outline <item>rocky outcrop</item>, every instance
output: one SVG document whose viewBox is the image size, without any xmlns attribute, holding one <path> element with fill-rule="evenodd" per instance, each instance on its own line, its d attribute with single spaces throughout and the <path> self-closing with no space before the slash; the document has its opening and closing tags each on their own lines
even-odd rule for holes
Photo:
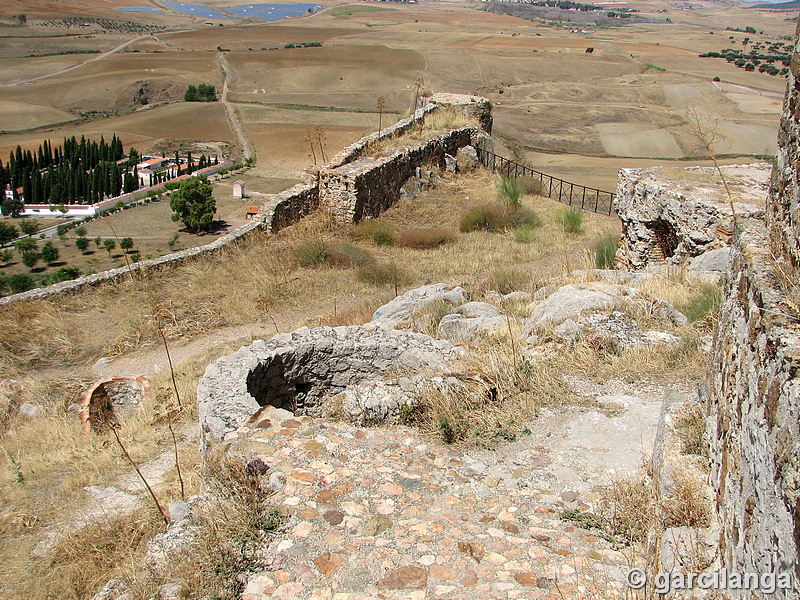
<svg viewBox="0 0 800 600">
<path fill-rule="evenodd" d="M 405 322 L 411 322 L 413 317 L 427 306 L 438 302 L 455 307 L 465 303 L 468 294 L 464 288 L 441 283 L 437 283 L 413 289 L 397 297 L 388 303 L 378 308 L 373 315 L 372 321 L 394 325 Z"/>
<path fill-rule="evenodd" d="M 729 246 L 733 219 L 732 202 L 737 216 L 750 218 L 763 215 L 770 170 L 770 164 L 760 164 L 725 166 L 721 168 L 731 193 L 730 199 L 718 174 L 713 167 L 655 167 L 644 169 L 621 169 L 614 208 L 621 221 L 623 230 L 616 258 L 619 265 L 627 269 L 640 270 L 651 264 L 671 263 L 678 264 L 711 249 Z"/>
<path fill-rule="evenodd" d="M 470 302 L 460 306 L 450 313 L 442 317 L 437 327 L 439 336 L 454 342 L 470 340 L 499 329 L 504 329 L 508 327 L 509 321 L 500 309 L 493 305 L 485 302 Z"/>
<path fill-rule="evenodd" d="M 548 293 L 534 309 L 520 335 L 520 339 L 525 340 L 532 338 L 537 328 L 557 326 L 569 320 L 575 320 L 586 313 L 609 312 L 623 308 L 644 310 L 649 314 L 658 316 L 667 327 L 681 326 L 687 324 L 687 318 L 664 300 L 651 298 L 636 288 L 600 282 L 589 282 L 581 284 L 568 284 Z"/>
</svg>

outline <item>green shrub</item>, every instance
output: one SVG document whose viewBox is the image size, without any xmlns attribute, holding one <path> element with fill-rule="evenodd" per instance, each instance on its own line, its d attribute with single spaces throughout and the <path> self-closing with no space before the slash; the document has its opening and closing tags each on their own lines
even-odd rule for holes
<svg viewBox="0 0 800 600">
<path fill-rule="evenodd" d="M 497 194 L 498 198 L 501 202 L 509 207 L 516 209 L 520 206 L 520 201 L 523 191 L 523 186 L 516 178 L 506 177 L 502 177 L 497 185 Z"/>
<path fill-rule="evenodd" d="M 12 294 L 13 293 L 20 293 L 34 288 L 35 286 L 34 280 L 28 273 L 20 273 L 9 276 L 6 283 Z"/>
<path fill-rule="evenodd" d="M 532 242 L 534 237 L 534 227 L 527 225 L 519 225 L 514 228 L 513 234 L 515 241 L 522 243 L 528 244 Z"/>
<path fill-rule="evenodd" d="M 384 264 L 367 265 L 359 268 L 356 275 L 359 281 L 377 286 L 392 285 L 400 285 L 406 282 L 407 279 L 404 272 L 394 264 Z"/>
<path fill-rule="evenodd" d="M 721 290 L 719 286 L 714 284 L 709 284 L 702 287 L 697 295 L 696 295 L 684 305 L 680 307 L 681 311 L 686 315 L 690 322 L 695 322 L 710 313 L 717 313 L 721 304 Z"/>
<path fill-rule="evenodd" d="M 581 210 L 573 207 L 568 207 L 560 210 L 558 217 L 558 221 L 562 226 L 565 232 L 576 234 L 581 233 L 582 228 L 583 214 Z"/>
<path fill-rule="evenodd" d="M 470 232 L 480 230 L 495 232 L 503 231 L 509 228 L 511 224 L 507 211 L 501 207 L 496 205 L 487 204 L 478 206 L 470 209 L 462 216 L 460 223 L 460 230 L 463 232 Z"/>
<path fill-rule="evenodd" d="M 536 195 L 543 196 L 545 188 L 540 178 L 529 175 L 522 175 L 517 180 L 522 186 L 524 193 L 530 195 Z"/>
<path fill-rule="evenodd" d="M 599 269 L 609 269 L 613 268 L 618 244 L 618 237 L 615 235 L 609 235 L 595 243 L 593 250 L 595 267 Z"/>
<path fill-rule="evenodd" d="M 76 278 L 80 277 L 81 273 L 80 268 L 73 266 L 65 266 L 58 269 L 52 276 L 54 282 L 59 282 L 76 279 Z"/>
<path fill-rule="evenodd" d="M 524 208 L 518 208 L 508 214 L 509 219 L 512 227 L 525 227 L 536 228 L 541 227 L 542 222 L 538 215 L 530 209 Z"/>
<path fill-rule="evenodd" d="M 393 245 L 397 239 L 397 231 L 392 225 L 371 219 L 360 222 L 356 227 L 353 233 L 353 238 L 358 239 L 368 240 L 379 246 Z"/>
<path fill-rule="evenodd" d="M 374 262 L 372 255 L 366 250 L 357 246 L 340 242 L 327 242 L 315 240 L 301 244 L 295 252 L 298 261 L 302 267 L 310 267 L 323 265 L 346 268 L 361 266 Z"/>
<path fill-rule="evenodd" d="M 454 242 L 457 238 L 457 234 L 449 229 L 443 228 L 415 228 L 403 232 L 397 240 L 397 244 L 402 247 L 418 249 L 433 249 L 445 244 Z"/>
</svg>

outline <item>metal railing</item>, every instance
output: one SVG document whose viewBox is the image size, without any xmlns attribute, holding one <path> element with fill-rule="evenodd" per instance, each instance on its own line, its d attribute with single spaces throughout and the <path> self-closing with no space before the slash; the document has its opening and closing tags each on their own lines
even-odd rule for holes
<svg viewBox="0 0 800 600">
<path fill-rule="evenodd" d="M 535 170 L 529 167 L 480 148 L 476 148 L 479 161 L 486 167 L 505 176 L 515 178 L 527 175 L 539 180 L 541 184 L 540 194 L 573 207 L 600 214 L 610 215 L 613 208 L 614 193 L 569 182 Z"/>
</svg>

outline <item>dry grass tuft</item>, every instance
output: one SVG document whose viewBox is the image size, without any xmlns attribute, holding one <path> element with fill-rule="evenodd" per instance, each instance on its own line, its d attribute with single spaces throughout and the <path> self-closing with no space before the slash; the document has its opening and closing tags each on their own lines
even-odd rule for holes
<svg viewBox="0 0 800 600">
<path fill-rule="evenodd" d="M 664 527 L 671 527 L 688 526 L 695 527 L 708 527 L 710 523 L 711 511 L 710 503 L 705 494 L 705 486 L 696 473 L 691 470 L 679 469 L 673 469 L 668 472 L 673 486 L 668 495 L 660 504 L 663 515 Z"/>
<path fill-rule="evenodd" d="M 46 301 L 31 301 L 29 302 L 17 302 L 0 308 L 0 328 L 3 332 L 0 347 L 0 371 L 6 374 L 18 373 L 26 368 L 40 368 L 46 366 L 66 364 L 80 354 L 80 336 L 69 326 L 66 316 L 57 303 Z"/>
<path fill-rule="evenodd" d="M 457 233 L 446 228 L 433 227 L 429 228 L 415 228 L 404 231 L 399 237 L 396 244 L 401 247 L 416 249 L 421 250 L 437 248 L 445 244 L 452 243 L 457 240 Z"/>
<path fill-rule="evenodd" d="M 646 541 L 650 532 L 657 525 L 657 514 L 655 496 L 651 479 L 641 472 L 628 477 L 617 478 L 602 492 L 601 509 L 605 531 L 611 536 L 619 538 L 629 542 L 642 542 Z"/>
<path fill-rule="evenodd" d="M 242 466 L 233 463 L 224 466 L 208 461 L 207 488 L 203 496 L 192 507 L 191 541 L 179 552 L 169 557 L 168 563 L 154 573 L 139 572 L 134 585 L 139 596 L 147 598 L 157 594 L 158 586 L 167 581 L 181 584 L 184 597 L 193 599 L 211 597 L 222 600 L 234 600 L 240 597 L 244 585 L 239 576 L 243 573 L 264 570 L 267 566 L 263 548 L 285 519 L 271 504 L 268 496 L 259 487 L 257 477 L 246 472 Z"/>
<path fill-rule="evenodd" d="M 68 534 L 54 547 L 47 560 L 36 565 L 17 593 L 18 597 L 24 597 L 29 600 L 49 600 L 56 597 L 60 600 L 84 600 L 92 597 L 113 577 L 121 575 L 137 555 L 141 555 L 144 545 L 149 538 L 163 529 L 163 522 L 156 510 L 140 509 L 124 516 L 112 516 Z"/>
<path fill-rule="evenodd" d="M 678 407 L 674 414 L 674 429 L 681 442 L 681 452 L 685 454 L 699 455 L 708 458 L 709 450 L 706 434 L 706 424 L 703 404 L 695 402 L 686 402 Z"/>
<path fill-rule="evenodd" d="M 438 388 L 429 388 L 407 419 L 429 434 L 437 437 L 446 443 L 461 443 L 491 447 L 501 442 L 515 439 L 521 428 L 535 415 L 538 408 L 545 406 L 556 406 L 575 398 L 564 384 L 557 368 L 549 362 L 534 363 L 521 359 L 514 344 L 508 336 L 499 335 L 486 340 L 466 358 L 459 373 L 449 378 Z"/>
</svg>

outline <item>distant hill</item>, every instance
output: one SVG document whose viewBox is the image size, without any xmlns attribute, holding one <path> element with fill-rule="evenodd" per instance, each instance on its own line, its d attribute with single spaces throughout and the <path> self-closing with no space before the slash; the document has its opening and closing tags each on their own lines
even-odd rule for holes
<svg viewBox="0 0 800 600">
<path fill-rule="evenodd" d="M 788 0 L 790 1 L 776 3 L 764 2 L 753 4 L 746 7 L 748 8 L 777 11 L 793 11 L 800 10 L 800 0 Z"/>
</svg>

